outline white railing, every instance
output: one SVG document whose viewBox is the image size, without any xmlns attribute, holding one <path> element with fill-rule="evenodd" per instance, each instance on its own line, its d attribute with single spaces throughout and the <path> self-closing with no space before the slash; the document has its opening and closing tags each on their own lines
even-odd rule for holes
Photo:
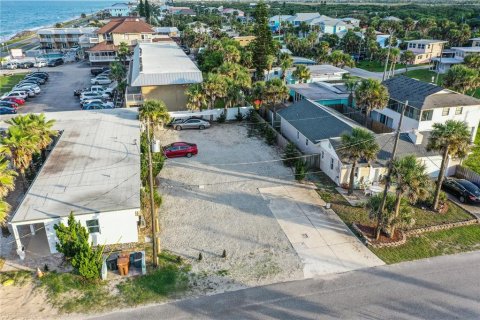
<svg viewBox="0 0 480 320">
<path fill-rule="evenodd" d="M 133 94 L 127 94 L 129 93 L 125 94 L 125 98 L 126 102 L 133 103 L 143 103 L 143 97 L 141 93 Z"/>
<path fill-rule="evenodd" d="M 152 43 L 152 39 L 135 39 L 137 40 L 133 40 L 132 43 L 134 45 L 141 43 Z"/>
<path fill-rule="evenodd" d="M 102 61 L 114 61 L 116 60 L 116 56 L 94 56 L 90 55 L 89 57 L 89 61 L 93 62 Z"/>
<path fill-rule="evenodd" d="M 50 38 L 40 38 L 40 42 L 51 43 L 55 42 L 54 41 L 54 39 Z"/>
</svg>

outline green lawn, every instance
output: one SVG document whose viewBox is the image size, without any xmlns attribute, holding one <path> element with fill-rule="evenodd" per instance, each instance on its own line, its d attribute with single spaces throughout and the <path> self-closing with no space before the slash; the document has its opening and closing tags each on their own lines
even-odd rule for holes
<svg viewBox="0 0 480 320">
<path fill-rule="evenodd" d="M 406 244 L 401 246 L 390 248 L 371 249 L 380 259 L 389 264 L 438 256 L 478 250 L 480 249 L 480 227 L 478 224 L 434 232 L 426 233 L 415 237 L 409 238 Z"/>
<path fill-rule="evenodd" d="M 473 151 L 472 152 L 463 163 L 463 166 L 467 167 L 476 172 L 480 174 L 480 130 L 478 130 L 476 136 L 475 140 L 475 144 L 471 151 Z M 480 91 L 479 94 L 480 96 Z"/>
<path fill-rule="evenodd" d="M 356 67 L 369 71 L 376 72 L 383 72 L 385 67 L 384 68 L 384 64 L 380 61 L 374 60 L 371 61 L 367 60 L 363 60 L 356 63 Z M 405 68 L 404 64 L 397 63 L 395 67 L 396 70 Z"/>
<path fill-rule="evenodd" d="M 0 94 L 10 91 L 12 87 L 16 85 L 19 81 L 23 79 L 26 73 L 18 73 L 20 74 L 16 74 L 8 76 L 0 76 Z"/>
<path fill-rule="evenodd" d="M 159 268 L 155 270 L 149 270 L 146 276 L 131 277 L 117 284 L 116 290 L 112 290 L 112 286 L 106 281 L 89 282 L 77 275 L 70 273 L 64 273 L 48 272 L 39 282 L 39 287 L 45 289 L 51 303 L 63 313 L 89 313 L 102 311 L 120 307 L 125 307 L 154 302 L 164 301 L 168 298 L 176 298 L 178 294 L 184 292 L 188 287 L 188 274 L 190 266 L 176 256 L 165 251 L 159 255 Z"/>
</svg>

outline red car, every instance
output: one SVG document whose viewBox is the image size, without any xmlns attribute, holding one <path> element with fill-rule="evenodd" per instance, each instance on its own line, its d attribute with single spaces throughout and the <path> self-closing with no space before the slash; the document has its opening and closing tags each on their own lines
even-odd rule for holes
<svg viewBox="0 0 480 320">
<path fill-rule="evenodd" d="M 197 145 L 195 144 L 184 142 L 176 142 L 171 144 L 164 147 L 163 150 L 164 154 L 167 158 L 180 157 L 185 157 L 185 156 L 189 158 L 193 155 L 197 155 L 198 152 Z"/>
<path fill-rule="evenodd" d="M 23 105 L 25 102 L 25 100 L 20 98 L 14 97 L 4 97 L 6 98 L 2 98 L 1 101 L 8 101 L 13 102 L 19 105 Z"/>
</svg>

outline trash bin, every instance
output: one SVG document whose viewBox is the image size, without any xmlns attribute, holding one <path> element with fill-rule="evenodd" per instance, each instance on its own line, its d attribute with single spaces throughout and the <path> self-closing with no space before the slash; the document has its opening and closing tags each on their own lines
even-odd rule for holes
<svg viewBox="0 0 480 320">
<path fill-rule="evenodd" d="M 129 259 L 127 255 L 127 257 L 123 257 L 121 256 L 117 259 L 117 263 L 118 269 L 120 275 L 124 276 L 128 275 Z"/>
</svg>

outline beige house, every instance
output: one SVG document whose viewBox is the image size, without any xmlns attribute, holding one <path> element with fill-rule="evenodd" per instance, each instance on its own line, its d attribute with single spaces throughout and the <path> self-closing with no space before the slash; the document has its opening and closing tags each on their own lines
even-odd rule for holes
<svg viewBox="0 0 480 320">
<path fill-rule="evenodd" d="M 154 99 L 159 99 L 164 101 L 169 111 L 180 111 L 187 110 L 186 107 L 187 98 L 185 92 L 187 88 L 190 84 L 199 83 L 203 81 L 202 73 L 193 62 L 175 42 L 159 42 L 157 43 L 140 43 L 135 48 L 129 72 L 128 87 L 126 91 L 125 101 L 127 107 L 136 106 L 141 106 L 145 100 Z"/>
<path fill-rule="evenodd" d="M 86 51 L 89 53 L 89 60 L 91 65 L 108 64 L 111 62 L 116 60 L 117 54 L 118 46 L 123 42 L 132 47 L 142 42 L 151 42 L 155 37 L 155 30 L 148 24 L 137 17 L 119 17 L 111 20 L 104 26 L 96 31 L 97 36 L 96 45 Z"/>
<path fill-rule="evenodd" d="M 239 42 L 242 47 L 244 47 L 248 45 L 253 41 L 255 40 L 256 36 L 235 36 L 237 37 L 233 37 L 233 39 Z"/>
<path fill-rule="evenodd" d="M 412 51 L 415 55 L 415 59 L 413 63 L 414 64 L 430 63 L 432 58 L 436 58 L 441 56 L 444 46 L 448 41 L 423 39 L 418 39 L 420 40 L 415 40 L 407 41 L 407 50 Z"/>
</svg>

